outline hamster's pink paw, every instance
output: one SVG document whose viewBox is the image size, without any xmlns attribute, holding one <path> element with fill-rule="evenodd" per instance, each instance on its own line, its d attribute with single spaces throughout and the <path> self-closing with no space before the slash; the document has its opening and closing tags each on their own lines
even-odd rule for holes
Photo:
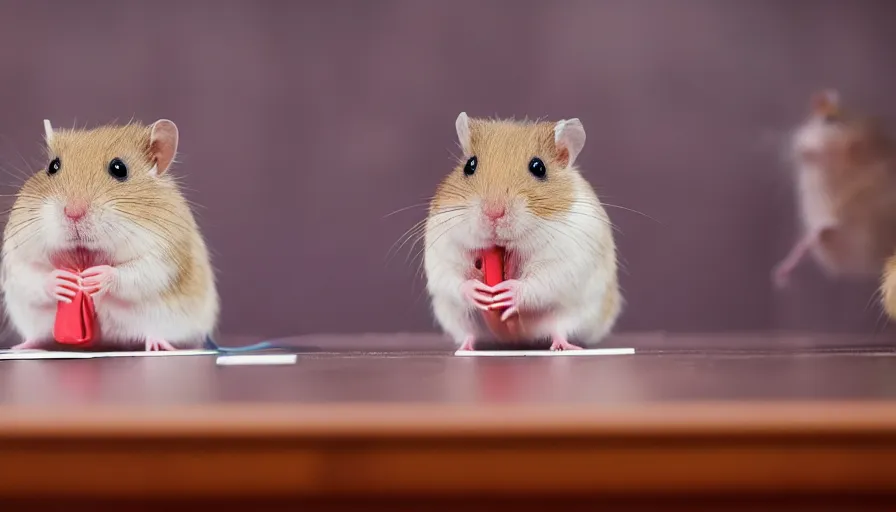
<svg viewBox="0 0 896 512">
<path fill-rule="evenodd" d="M 492 294 L 492 288 L 479 280 L 471 279 L 464 282 L 461 287 L 461 292 L 466 300 L 475 307 L 486 312 L 493 300 Z"/>
<path fill-rule="evenodd" d="M 108 290 L 114 283 L 117 278 L 118 270 L 108 265 L 102 265 L 89 268 L 81 272 L 82 284 L 83 289 L 89 294 L 92 295 Z"/>
<path fill-rule="evenodd" d="M 553 336 L 552 339 L 552 343 L 550 347 L 550 351 L 580 350 L 583 348 L 572 344 L 567 340 L 565 336 Z"/>
<path fill-rule="evenodd" d="M 522 282 L 516 280 L 507 280 L 496 285 L 492 289 L 495 294 L 493 301 L 489 307 L 490 310 L 505 309 L 501 317 L 501 321 L 505 321 L 515 314 L 519 313 L 519 290 Z"/>
<path fill-rule="evenodd" d="M 46 286 L 47 291 L 52 298 L 60 302 L 70 303 L 80 288 L 79 284 L 80 280 L 79 276 L 69 271 L 61 269 L 58 269 L 51 272 Z"/>
<path fill-rule="evenodd" d="M 785 265 L 777 265 L 772 274 L 772 279 L 773 283 L 776 288 L 781 289 L 786 288 L 789 284 L 792 267 Z"/>
<path fill-rule="evenodd" d="M 177 350 L 175 347 L 165 340 L 152 338 L 147 338 L 145 344 L 145 351 L 173 351 Z"/>
<path fill-rule="evenodd" d="M 475 343 L 475 336 L 467 336 L 462 344 L 458 350 L 465 351 L 472 351 L 476 349 L 474 347 Z"/>
</svg>

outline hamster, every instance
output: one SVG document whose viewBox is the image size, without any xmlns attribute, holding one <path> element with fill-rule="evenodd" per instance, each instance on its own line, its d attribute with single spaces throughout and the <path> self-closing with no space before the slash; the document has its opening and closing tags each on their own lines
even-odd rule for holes
<svg viewBox="0 0 896 512">
<path fill-rule="evenodd" d="M 610 219 L 594 191 L 574 165 L 585 144 L 585 128 L 577 118 L 554 123 L 475 119 L 462 112 L 456 119 L 456 130 L 463 156 L 453 171 L 440 183 L 430 205 L 425 230 L 424 269 L 433 312 L 438 325 L 464 350 L 474 350 L 476 341 L 491 337 L 482 316 L 495 310 L 504 310 L 500 320 L 518 319 L 517 341 L 551 340 L 551 350 L 581 349 L 570 341 L 591 345 L 600 341 L 612 330 L 623 305 L 618 283 L 616 249 Z M 505 281 L 493 287 L 487 286 L 475 264 L 480 252 L 497 245 L 506 249 Z"/>
<path fill-rule="evenodd" d="M 137 123 L 84 130 L 55 130 L 44 120 L 48 156 L 46 167 L 29 178 L 18 193 L 4 232 L 0 281 L 8 320 L 23 340 L 13 349 L 44 349 L 54 346 L 53 329 L 57 301 L 70 301 L 79 288 L 93 297 L 97 316 L 98 341 L 122 349 L 169 350 L 201 347 L 216 327 L 219 311 L 219 299 L 207 248 L 190 209 L 169 170 L 176 155 L 179 136 L 175 123 L 162 119 L 149 126 Z M 79 274 L 65 269 L 82 269 Z"/>
<path fill-rule="evenodd" d="M 885 261 L 896 249 L 896 146 L 882 123 L 876 119 L 858 116 L 842 108 L 839 95 L 835 90 L 817 92 L 812 98 L 809 117 L 794 131 L 790 147 L 790 155 L 795 167 L 798 203 L 803 234 L 783 260 L 773 269 L 773 282 L 780 289 L 788 284 L 791 273 L 807 254 L 811 254 L 825 273 L 832 277 L 862 278 L 868 276 L 879 277 Z"/>
</svg>

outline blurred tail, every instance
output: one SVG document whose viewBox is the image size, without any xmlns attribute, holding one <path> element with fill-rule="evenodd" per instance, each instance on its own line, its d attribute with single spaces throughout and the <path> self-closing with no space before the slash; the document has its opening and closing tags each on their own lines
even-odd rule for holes
<svg viewBox="0 0 896 512">
<path fill-rule="evenodd" d="M 207 335 L 205 345 L 206 349 L 224 353 L 236 353 L 275 349 L 277 347 L 270 342 L 262 342 L 251 345 L 239 347 L 221 347 L 209 336 Z"/>
</svg>

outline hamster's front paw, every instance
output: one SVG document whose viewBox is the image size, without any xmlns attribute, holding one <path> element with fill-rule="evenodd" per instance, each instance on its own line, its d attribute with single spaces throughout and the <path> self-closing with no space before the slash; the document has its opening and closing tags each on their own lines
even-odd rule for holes
<svg viewBox="0 0 896 512">
<path fill-rule="evenodd" d="M 492 292 L 492 288 L 479 280 L 471 279 L 464 282 L 461 287 L 461 293 L 466 301 L 478 309 L 485 311 L 489 310 L 489 306 L 493 301 Z"/>
<path fill-rule="evenodd" d="M 145 349 L 147 352 L 152 351 L 173 351 L 178 350 L 171 343 L 165 340 L 156 338 L 147 338 L 145 341 Z"/>
<path fill-rule="evenodd" d="M 552 351 L 582 350 L 582 347 L 575 345 L 571 344 L 565 336 L 559 334 L 552 336 L 552 343 L 550 347 L 551 352 Z"/>
<path fill-rule="evenodd" d="M 471 335 L 465 336 L 465 338 L 459 349 L 461 351 L 475 351 L 475 337 Z"/>
<path fill-rule="evenodd" d="M 71 303 L 77 292 L 80 288 L 79 284 L 80 280 L 79 276 L 69 271 L 62 269 L 57 269 L 50 273 L 46 287 L 47 291 L 52 298 L 59 302 Z"/>
<path fill-rule="evenodd" d="M 788 287 L 790 280 L 790 275 L 793 269 L 790 265 L 780 264 L 773 269 L 772 276 L 772 281 L 776 289 L 783 289 Z"/>
<path fill-rule="evenodd" d="M 118 270 L 108 265 L 103 265 L 85 269 L 81 274 L 83 288 L 86 293 L 93 295 L 106 291 L 112 287 L 118 276 Z"/>
<path fill-rule="evenodd" d="M 495 293 L 493 301 L 489 307 L 490 310 L 502 309 L 506 308 L 500 318 L 502 322 L 505 321 L 513 315 L 519 313 L 521 281 L 515 280 L 507 280 L 492 287 L 492 291 Z"/>
</svg>

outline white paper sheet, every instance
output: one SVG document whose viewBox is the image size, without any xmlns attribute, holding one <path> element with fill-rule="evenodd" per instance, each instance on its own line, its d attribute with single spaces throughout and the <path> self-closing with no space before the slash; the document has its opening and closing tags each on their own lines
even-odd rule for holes
<svg viewBox="0 0 896 512">
<path fill-rule="evenodd" d="M 605 348 L 601 349 L 590 349 L 559 351 L 543 350 L 506 350 L 484 351 L 473 351 L 459 350 L 455 352 L 455 356 L 480 356 L 503 357 L 553 356 L 596 356 L 619 355 L 630 355 L 635 354 L 635 348 Z"/>
<path fill-rule="evenodd" d="M 34 360 L 57 359 L 87 359 L 106 358 L 129 357 L 172 357 L 181 356 L 214 355 L 219 353 L 213 350 L 188 350 L 166 351 L 130 351 L 96 352 L 54 351 L 18 351 L 0 350 L 0 361 L 7 360 Z"/>
<path fill-rule="evenodd" d="M 216 364 L 220 366 L 257 365 L 280 365 L 295 364 L 297 361 L 297 354 L 259 354 L 257 355 L 222 355 L 217 358 Z"/>
</svg>

